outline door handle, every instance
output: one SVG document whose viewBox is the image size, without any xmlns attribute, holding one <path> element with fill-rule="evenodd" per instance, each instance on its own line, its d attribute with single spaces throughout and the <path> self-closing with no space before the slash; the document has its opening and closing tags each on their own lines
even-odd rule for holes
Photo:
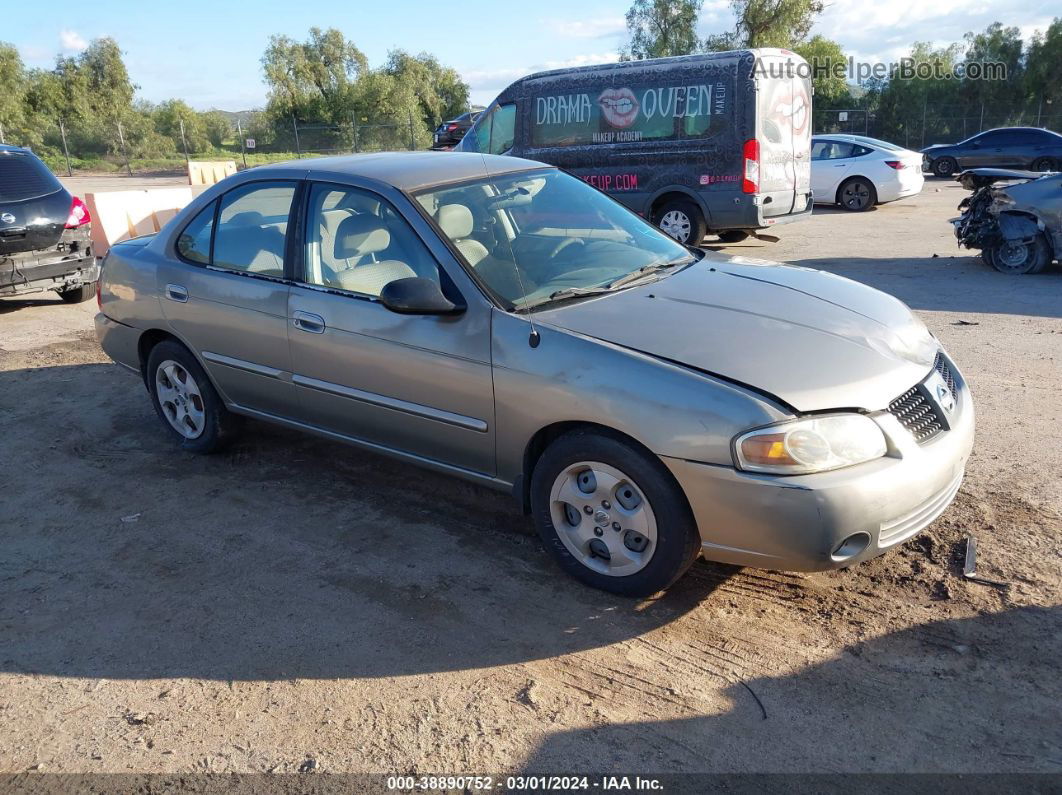
<svg viewBox="0 0 1062 795">
<path fill-rule="evenodd" d="M 323 334 L 326 328 L 326 324 L 324 320 L 321 316 L 311 313 L 296 310 L 293 314 L 293 327 L 309 333 Z"/>
<path fill-rule="evenodd" d="M 167 284 L 165 288 L 165 295 L 170 300 L 183 303 L 187 302 L 189 297 L 188 294 L 187 289 L 182 286 L 174 284 Z"/>
</svg>

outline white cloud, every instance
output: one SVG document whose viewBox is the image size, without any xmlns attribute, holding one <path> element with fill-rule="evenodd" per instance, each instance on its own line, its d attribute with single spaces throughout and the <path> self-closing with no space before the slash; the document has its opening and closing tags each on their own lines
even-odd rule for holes
<svg viewBox="0 0 1062 795">
<path fill-rule="evenodd" d="M 582 54 L 559 60 L 549 60 L 536 64 L 495 69 L 459 69 L 462 78 L 470 85 L 473 101 L 483 104 L 492 100 L 499 92 L 517 79 L 536 72 L 597 64 L 616 62 L 619 57 L 617 52 L 607 52 Z"/>
<path fill-rule="evenodd" d="M 89 45 L 88 41 L 77 31 L 63 29 L 59 35 L 61 49 L 67 53 L 84 51 Z"/>
<path fill-rule="evenodd" d="M 558 19 L 546 19 L 541 22 L 546 29 L 559 36 L 571 38 L 600 38 L 620 35 L 626 32 L 626 25 L 625 18 L 620 15 L 593 18 L 580 20 Z"/>
</svg>

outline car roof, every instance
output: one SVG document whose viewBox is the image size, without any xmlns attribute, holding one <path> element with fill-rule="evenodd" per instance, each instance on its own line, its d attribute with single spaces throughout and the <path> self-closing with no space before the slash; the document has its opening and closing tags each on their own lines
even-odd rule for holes
<svg viewBox="0 0 1062 795">
<path fill-rule="evenodd" d="M 21 147 L 12 145 L 4 144 L 0 144 L 0 152 L 7 152 L 26 153 L 29 151 Z"/>
<path fill-rule="evenodd" d="M 545 164 L 521 158 L 465 152 L 416 151 L 412 152 L 384 152 L 298 160 L 266 167 L 270 170 L 288 170 L 306 172 L 313 176 L 315 172 L 345 174 L 375 180 L 408 192 L 434 186 L 478 178 L 488 174 L 492 176 L 538 168 L 553 168 Z"/>
</svg>

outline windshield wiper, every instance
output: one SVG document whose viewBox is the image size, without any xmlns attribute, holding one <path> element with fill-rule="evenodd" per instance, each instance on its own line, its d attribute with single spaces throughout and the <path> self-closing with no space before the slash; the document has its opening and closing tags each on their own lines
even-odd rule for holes
<svg viewBox="0 0 1062 795">
<path fill-rule="evenodd" d="M 616 279 L 606 285 L 606 289 L 615 289 L 629 285 L 641 280 L 642 278 L 657 272 L 682 265 L 690 264 L 691 262 L 684 260 L 661 263 L 652 263 L 639 268 Z"/>
<path fill-rule="evenodd" d="M 611 288 L 608 284 L 604 286 L 586 287 L 574 287 L 558 290 L 543 298 L 520 307 L 520 309 L 525 310 L 533 308 L 549 303 L 570 298 L 582 297 L 600 294 L 609 292 Z"/>
</svg>

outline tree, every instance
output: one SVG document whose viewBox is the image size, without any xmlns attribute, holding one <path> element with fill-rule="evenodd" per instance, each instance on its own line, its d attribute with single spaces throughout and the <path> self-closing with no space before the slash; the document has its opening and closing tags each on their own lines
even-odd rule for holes
<svg viewBox="0 0 1062 795">
<path fill-rule="evenodd" d="M 443 66 L 435 56 L 425 53 L 414 56 L 401 50 L 390 51 L 384 71 L 400 83 L 406 83 L 416 96 L 419 106 L 419 114 L 429 128 L 433 128 L 441 122 L 467 111 L 469 106 L 469 85 L 462 81 L 455 69 Z"/>
<path fill-rule="evenodd" d="M 638 60 L 692 54 L 700 49 L 700 43 L 697 37 L 696 25 L 703 0 L 635 0 L 626 15 L 626 23 L 630 39 L 621 51 L 620 60 Z"/>
<path fill-rule="evenodd" d="M 234 131 L 233 126 L 225 115 L 215 109 L 198 114 L 205 135 L 211 145 L 217 148 L 221 147 L 231 138 Z"/>
<path fill-rule="evenodd" d="M 833 71 L 846 63 L 846 58 L 840 44 L 817 34 L 806 41 L 793 46 L 793 50 L 807 61 L 812 68 L 815 104 L 827 107 L 850 102 L 849 89 L 844 71 Z"/>
<path fill-rule="evenodd" d="M 172 99 L 158 105 L 151 113 L 155 129 L 159 134 L 167 137 L 172 141 L 177 151 L 184 151 L 185 141 L 189 152 L 198 152 L 207 150 L 210 144 L 200 115 L 182 100 Z"/>
<path fill-rule="evenodd" d="M 274 113 L 338 122 L 346 119 L 353 83 L 368 71 L 367 57 L 351 42 L 347 42 L 339 30 L 312 27 L 308 41 L 297 42 L 286 36 L 272 36 L 262 61 L 265 78 L 270 87 L 270 106 Z"/>
<path fill-rule="evenodd" d="M 1029 43 L 1026 56 L 1024 80 L 1026 94 L 1035 102 L 1037 115 L 1051 112 L 1062 113 L 1062 82 L 1058 78 L 1058 72 L 1062 62 L 1062 18 L 1055 18 L 1045 32 L 1035 31 Z"/>
<path fill-rule="evenodd" d="M 816 17 L 824 8 L 823 0 L 733 0 L 731 5 L 737 18 L 736 33 L 743 46 L 752 48 L 763 47 L 778 47 L 789 48 L 805 40 L 813 25 Z"/>
</svg>

